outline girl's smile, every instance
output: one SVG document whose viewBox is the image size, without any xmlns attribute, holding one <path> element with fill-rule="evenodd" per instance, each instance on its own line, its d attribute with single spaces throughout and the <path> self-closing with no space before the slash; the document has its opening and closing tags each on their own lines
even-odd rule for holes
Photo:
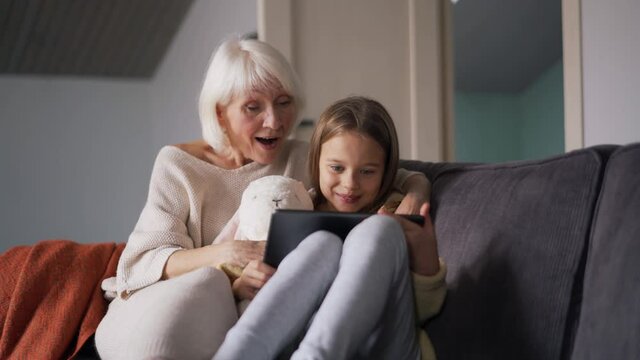
<svg viewBox="0 0 640 360">
<path fill-rule="evenodd" d="M 345 212 L 359 212 L 374 202 L 379 191 L 384 173 L 385 160 L 386 156 L 380 145 L 368 136 L 352 131 L 347 131 L 334 136 L 322 144 L 320 158 L 319 178 L 320 190 L 326 201 L 324 205 L 326 210 Z"/>
</svg>

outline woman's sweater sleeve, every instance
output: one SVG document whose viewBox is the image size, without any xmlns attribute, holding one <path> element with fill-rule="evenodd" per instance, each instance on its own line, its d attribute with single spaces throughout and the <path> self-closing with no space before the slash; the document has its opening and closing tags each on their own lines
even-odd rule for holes
<svg viewBox="0 0 640 360">
<path fill-rule="evenodd" d="M 155 162 L 150 181 L 148 198 L 133 232 L 130 236 L 118 264 L 117 275 L 117 295 L 126 297 L 132 292 L 150 285 L 160 280 L 165 265 L 169 256 L 174 252 L 181 249 L 191 249 L 195 247 L 194 242 L 188 234 L 186 223 L 190 208 L 188 175 L 178 161 L 170 156 L 170 152 L 165 148 L 160 151 Z"/>
<path fill-rule="evenodd" d="M 393 188 L 400 192 L 405 193 L 407 189 L 404 188 L 405 183 L 410 177 L 415 176 L 421 176 L 427 178 L 422 172 L 410 171 L 399 167 L 394 181 Z"/>
<path fill-rule="evenodd" d="M 437 274 L 430 276 L 423 276 L 412 272 L 417 319 L 421 327 L 428 319 L 439 313 L 446 295 L 446 284 L 445 280 L 446 274 L 446 266 L 443 260 L 440 258 L 440 269 Z"/>
</svg>

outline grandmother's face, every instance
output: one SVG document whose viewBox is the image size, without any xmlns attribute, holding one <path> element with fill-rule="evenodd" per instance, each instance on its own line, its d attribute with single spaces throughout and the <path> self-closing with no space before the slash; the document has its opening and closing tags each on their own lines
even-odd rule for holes
<svg viewBox="0 0 640 360">
<path fill-rule="evenodd" d="M 295 104 L 292 96 L 281 90 L 256 90 L 245 93 L 235 98 L 227 106 L 218 106 L 217 111 L 221 126 L 226 130 L 230 143 L 234 150 L 240 153 L 246 163 L 253 161 L 263 164 L 270 164 L 276 159 L 293 125 L 296 114 Z"/>
</svg>

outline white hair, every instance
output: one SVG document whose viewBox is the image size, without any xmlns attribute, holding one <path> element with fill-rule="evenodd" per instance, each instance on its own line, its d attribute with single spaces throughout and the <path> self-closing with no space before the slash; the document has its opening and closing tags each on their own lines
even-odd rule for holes
<svg viewBox="0 0 640 360">
<path fill-rule="evenodd" d="M 223 42 L 214 53 L 209 65 L 199 98 L 199 114 L 204 140 L 216 151 L 224 152 L 230 146 L 228 138 L 220 125 L 216 110 L 217 105 L 226 106 L 237 96 L 249 91 L 281 88 L 292 96 L 296 112 L 300 115 L 304 102 L 298 78 L 291 66 L 281 53 L 267 43 L 257 40 L 232 38 Z M 298 125 L 300 120 L 297 114 L 292 128 Z"/>
</svg>

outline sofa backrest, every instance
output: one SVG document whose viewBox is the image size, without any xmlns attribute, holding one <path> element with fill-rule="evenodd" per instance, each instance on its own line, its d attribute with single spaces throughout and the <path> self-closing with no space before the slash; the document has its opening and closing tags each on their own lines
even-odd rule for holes
<svg viewBox="0 0 640 360">
<path fill-rule="evenodd" d="M 572 359 L 640 359 L 640 144 L 633 144 L 619 149 L 613 154 L 607 164 L 601 192 L 594 218 L 593 230 L 585 273 L 583 297 L 578 329 L 573 349 Z"/>
<path fill-rule="evenodd" d="M 407 168 L 424 171 L 434 184 L 431 201 L 440 254 L 448 265 L 448 293 L 442 312 L 428 323 L 427 329 L 439 359 L 563 359 L 570 345 L 564 343 L 565 334 L 573 331 L 581 288 L 584 262 L 592 214 L 595 207 L 604 167 L 605 156 L 595 149 L 586 149 L 539 161 L 516 162 L 493 165 L 466 165 L 405 162 Z"/>
</svg>

